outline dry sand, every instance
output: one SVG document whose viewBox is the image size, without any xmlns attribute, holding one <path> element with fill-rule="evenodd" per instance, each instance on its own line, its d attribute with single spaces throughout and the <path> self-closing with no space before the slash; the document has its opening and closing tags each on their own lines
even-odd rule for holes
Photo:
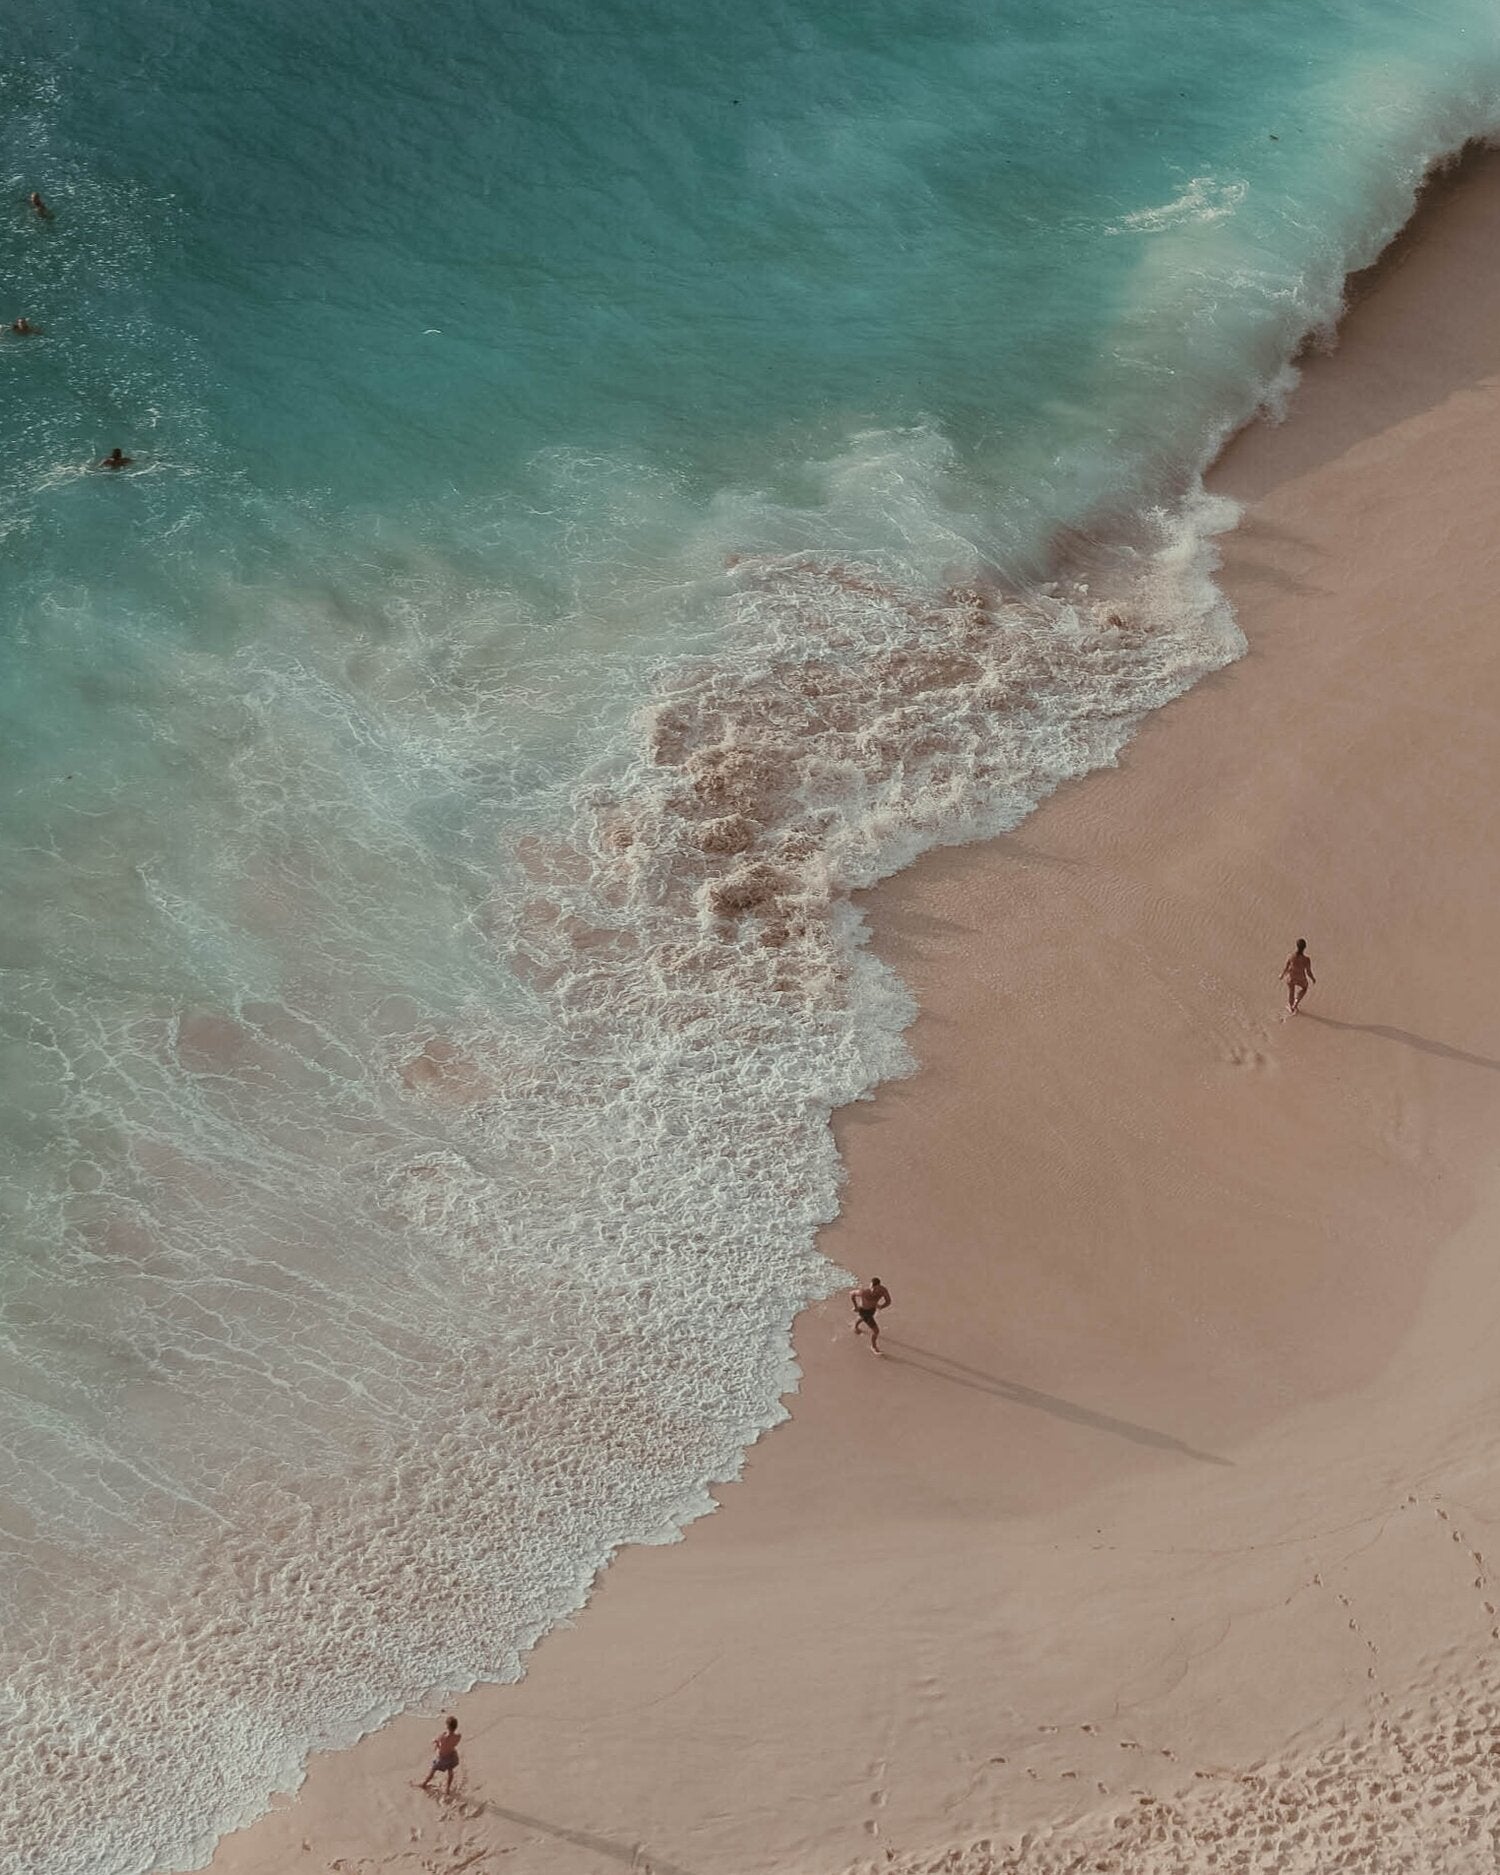
<svg viewBox="0 0 1500 1875">
<path fill-rule="evenodd" d="M 220 1847 L 216 1875 L 312 1870 L 835 1875 L 838 1870 L 1493 1870 L 1500 1857 L 1500 1089 L 1495 801 L 1500 790 L 1500 156 L 1437 192 L 1347 320 L 1336 355 L 1311 359 L 1285 425 L 1259 424 L 1229 447 L 1213 483 L 1249 504 L 1222 573 L 1251 643 L 1246 659 L 1145 724 L 1118 769 L 1068 788 L 1005 841 L 933 857 L 870 896 L 876 943 L 919 993 L 918 1074 L 838 1122 L 851 1182 L 827 1254 L 883 1276 L 895 1292 L 884 1361 L 850 1340 L 843 1302 L 809 1313 L 796 1332 L 805 1378 L 789 1426 L 768 1437 L 682 1545 L 621 1557 L 578 1622 L 540 1647 L 524 1685 L 464 1697 L 462 1794 L 449 1804 L 413 1791 L 438 1712 L 406 1716 L 352 1752 L 315 1762 L 297 1800 Z M 1277 971 L 1304 933 L 1319 977 L 1302 1017 L 1282 1024 Z"/>
</svg>

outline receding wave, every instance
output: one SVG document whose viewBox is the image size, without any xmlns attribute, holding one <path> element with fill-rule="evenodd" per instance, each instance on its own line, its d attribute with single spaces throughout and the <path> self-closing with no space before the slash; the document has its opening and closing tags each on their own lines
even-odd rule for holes
<svg viewBox="0 0 1500 1875">
<path fill-rule="evenodd" d="M 521 840 L 473 923 L 523 990 L 501 1025 L 478 1010 L 440 1027 L 395 1000 L 364 1012 L 364 1037 L 325 990 L 176 1013 L 92 1038 L 96 1108 L 112 1082 L 134 1129 L 65 1201 L 73 1282 L 51 1281 L 45 1325 L 16 1297 L 10 1373 L 28 1408 L 4 1487 L 24 1563 L 8 1588 L 13 1621 L 46 1603 L 45 1645 L 8 1678 L 6 1829 L 26 1868 L 123 1871 L 202 1858 L 216 1830 L 253 1812 L 314 1745 L 337 1744 L 433 1686 L 506 1675 L 621 1542 L 671 1538 L 781 1409 L 793 1313 L 839 1280 L 812 1245 L 838 1200 L 828 1113 L 904 1069 L 908 994 L 866 951 L 850 895 L 933 844 L 1011 827 L 1057 783 L 1112 759 L 1136 719 L 1236 653 L 1239 635 L 1209 580 L 1212 535 L 1229 507 L 1202 499 L 1046 591 L 1008 592 L 980 569 L 938 591 L 850 558 L 745 556 L 727 570 L 722 620 L 735 654 L 670 666 L 612 762 L 577 791 L 572 829 Z M 122 1371 L 129 1424 L 54 1412 L 71 1372 L 101 1361 Z M 49 1529 L 93 1530 L 93 1560 L 58 1585 Z M 54 1801 L 35 1805 L 20 1767 L 58 1771 Z M 56 1008 L 51 1043 L 73 1057 L 86 1045 Z M 102 1311 L 91 1264 L 131 1299 Z M 292 916 L 286 876 L 262 913 Z"/>
</svg>

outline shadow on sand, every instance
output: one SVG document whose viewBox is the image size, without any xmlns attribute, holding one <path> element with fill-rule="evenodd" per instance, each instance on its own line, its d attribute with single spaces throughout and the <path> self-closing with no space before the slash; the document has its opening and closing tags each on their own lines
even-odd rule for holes
<svg viewBox="0 0 1500 1875">
<path fill-rule="evenodd" d="M 1197 1448 L 1169 1434 L 1097 1411 L 1001 1377 L 989 1375 L 950 1358 L 905 1343 L 885 1355 L 885 1359 L 977 1391 L 1155 1449 L 1189 1457 L 1198 1462 L 1231 1467 L 1233 1461 Z"/>
<path fill-rule="evenodd" d="M 542 1832 L 558 1840 L 613 1860 L 643 1875 L 690 1875 L 689 1871 L 654 1854 L 642 1844 L 627 1844 L 584 1831 L 572 1829 L 504 1806 L 492 1801 L 470 1801 L 470 1807 L 523 1828 Z"/>
<path fill-rule="evenodd" d="M 1470 1052 L 1387 1025 L 1358 1024 L 1341 1021 L 1302 1009 L 1297 1018 L 1337 1030 L 1371 1035 L 1396 1042 L 1421 1052 L 1494 1071 L 1500 1071 L 1500 1060 Z"/>
</svg>

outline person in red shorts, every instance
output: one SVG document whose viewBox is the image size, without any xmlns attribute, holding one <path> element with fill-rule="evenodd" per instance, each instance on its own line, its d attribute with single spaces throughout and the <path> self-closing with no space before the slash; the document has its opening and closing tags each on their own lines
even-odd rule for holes
<svg viewBox="0 0 1500 1875">
<path fill-rule="evenodd" d="M 445 1794 L 451 1794 L 454 1773 L 459 1766 L 459 1753 L 458 1748 L 461 1738 L 456 1717 L 449 1716 L 446 1721 L 446 1729 L 433 1741 L 434 1757 L 428 1773 L 418 1787 L 425 1790 L 429 1787 L 434 1776 L 441 1773 L 445 1775 Z"/>
</svg>

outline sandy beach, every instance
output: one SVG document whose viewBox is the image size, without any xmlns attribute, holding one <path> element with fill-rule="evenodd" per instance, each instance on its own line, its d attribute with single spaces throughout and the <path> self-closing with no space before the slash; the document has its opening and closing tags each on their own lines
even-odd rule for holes
<svg viewBox="0 0 1500 1875">
<path fill-rule="evenodd" d="M 464 1773 L 451 1803 L 413 1790 L 444 1707 L 405 1716 L 349 1752 L 313 1761 L 301 1793 L 219 1847 L 215 1875 L 313 1870 L 836 1875 L 840 1871 L 1492 1870 L 1500 1840 L 1500 1015 L 1491 981 L 1499 944 L 1500 661 L 1493 598 L 1500 581 L 1500 153 L 1431 190 L 1412 227 L 1358 291 L 1333 351 L 1311 354 L 1283 423 L 1260 422 L 1229 445 L 1211 485 L 1246 505 L 1222 558 L 1249 655 L 1144 723 L 1118 766 L 1060 792 L 1007 840 L 933 855 L 866 898 L 874 940 L 922 1004 L 910 1041 L 920 1070 L 836 1121 L 849 1183 L 825 1253 L 891 1285 L 885 1359 L 852 1340 L 842 1297 L 798 1323 L 802 1387 L 720 1502 L 678 1545 L 623 1554 L 577 1621 L 538 1648 L 523 1684 L 461 1697 Z M 1282 959 L 1305 934 L 1318 978 L 1303 1015 L 1283 1023 Z"/>
</svg>

